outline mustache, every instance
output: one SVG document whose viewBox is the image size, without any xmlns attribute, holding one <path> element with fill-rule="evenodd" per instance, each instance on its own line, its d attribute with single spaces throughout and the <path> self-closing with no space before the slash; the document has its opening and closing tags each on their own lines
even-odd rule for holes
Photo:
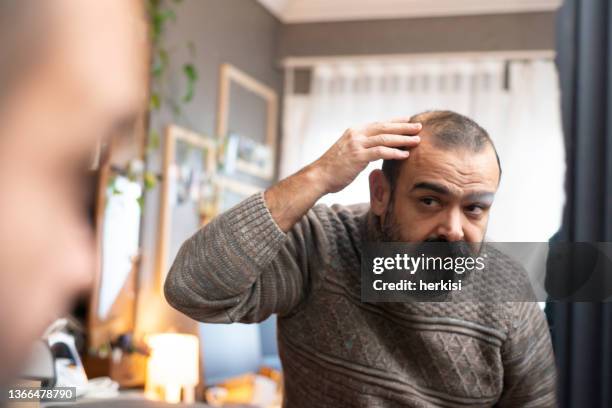
<svg viewBox="0 0 612 408">
<path fill-rule="evenodd" d="M 431 236 L 420 242 L 416 249 L 420 249 L 425 253 L 435 254 L 448 256 L 456 258 L 461 257 L 472 257 L 476 256 L 480 253 L 482 248 L 480 243 L 469 243 L 463 240 L 459 241 L 450 241 L 443 236 L 435 235 L 437 236 Z M 390 204 L 386 212 L 385 219 L 380 225 L 380 238 L 382 242 L 387 242 L 391 243 L 398 242 L 406 242 L 401 239 L 400 229 L 400 225 L 396 220 L 392 211 L 391 212 L 392 205 Z"/>
<path fill-rule="evenodd" d="M 432 237 L 434 238 L 429 238 L 424 241 L 425 242 L 449 242 L 448 240 L 442 237 Z"/>
<path fill-rule="evenodd" d="M 441 253 L 454 258 L 465 257 L 473 257 L 479 253 L 479 247 L 465 241 L 450 241 L 444 237 L 432 237 L 423 241 L 422 245 L 428 252 L 432 251 Z"/>
</svg>

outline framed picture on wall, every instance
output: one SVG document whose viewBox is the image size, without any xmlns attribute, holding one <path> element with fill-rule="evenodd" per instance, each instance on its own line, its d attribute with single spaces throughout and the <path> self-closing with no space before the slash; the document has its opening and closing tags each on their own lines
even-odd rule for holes
<svg viewBox="0 0 612 408">
<path fill-rule="evenodd" d="M 229 174 L 236 172 L 253 176 L 266 180 L 270 180 L 274 177 L 277 140 L 278 110 L 278 97 L 276 92 L 271 88 L 235 67 L 229 64 L 222 64 L 220 70 L 220 80 L 217 121 L 217 134 L 223 157 L 224 171 Z"/>
<path fill-rule="evenodd" d="M 216 215 L 216 194 L 214 180 L 217 166 L 216 157 L 216 145 L 214 141 L 203 136 L 175 125 L 170 125 L 166 130 L 164 147 L 159 224 L 157 261 L 160 289 L 162 288 L 170 265 L 170 261 L 174 258 L 181 244 L 202 226 Z"/>
</svg>

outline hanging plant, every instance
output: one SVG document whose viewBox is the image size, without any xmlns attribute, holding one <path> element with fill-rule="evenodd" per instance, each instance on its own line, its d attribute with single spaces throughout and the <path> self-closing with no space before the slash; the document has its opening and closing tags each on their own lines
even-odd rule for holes
<svg viewBox="0 0 612 408">
<path fill-rule="evenodd" d="M 190 60 L 182 63 L 180 71 L 184 77 L 185 88 L 179 100 L 173 95 L 167 91 L 170 69 L 175 62 L 172 58 L 173 50 L 164 43 L 163 34 L 169 22 L 176 22 L 176 13 L 174 8 L 183 0 L 148 0 L 147 5 L 150 22 L 152 51 L 150 72 L 151 76 L 149 107 L 150 113 L 157 112 L 165 108 L 169 108 L 176 121 L 180 121 L 183 105 L 191 102 L 194 98 L 196 85 L 199 78 L 197 69 L 193 61 L 195 57 L 195 45 L 190 41 L 185 44 Z M 147 152 L 156 151 L 160 147 L 161 131 L 153 127 L 150 120 L 147 147 Z M 146 172 L 145 177 L 145 188 L 150 189 L 156 186 L 157 176 Z"/>
</svg>

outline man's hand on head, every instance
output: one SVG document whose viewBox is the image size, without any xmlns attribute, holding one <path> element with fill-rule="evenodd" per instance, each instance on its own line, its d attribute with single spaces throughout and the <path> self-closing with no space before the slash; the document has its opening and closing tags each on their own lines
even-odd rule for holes
<svg viewBox="0 0 612 408">
<path fill-rule="evenodd" d="M 410 123 L 406 117 L 385 122 L 376 122 L 357 128 L 348 128 L 339 140 L 319 159 L 311 166 L 318 171 L 322 190 L 326 193 L 338 192 L 350 184 L 360 172 L 364 170 L 370 162 L 380 160 L 402 160 L 409 157 L 409 148 L 415 147 L 420 141 L 418 134 L 422 127 L 420 123 Z"/>
<path fill-rule="evenodd" d="M 268 189 L 264 195 L 265 203 L 278 226 L 286 232 L 325 194 L 339 191 L 349 185 L 370 162 L 383 159 L 390 160 L 404 160 L 410 155 L 408 149 L 417 146 L 421 140 L 417 135 L 422 129 L 421 123 L 410 123 L 408 118 L 400 118 L 391 121 L 371 123 L 365 126 L 346 130 L 340 139 L 320 158 L 297 173 L 281 181 Z"/>
</svg>

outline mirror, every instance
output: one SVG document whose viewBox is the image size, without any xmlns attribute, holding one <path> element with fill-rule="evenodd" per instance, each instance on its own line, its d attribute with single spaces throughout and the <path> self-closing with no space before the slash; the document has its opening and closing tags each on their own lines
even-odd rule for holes
<svg viewBox="0 0 612 408">
<path fill-rule="evenodd" d="M 132 181 L 121 175 L 117 175 L 106 190 L 106 203 L 102 228 L 102 272 L 97 313 L 99 319 L 104 320 L 108 318 L 112 307 L 125 284 L 135 263 L 139 250 L 141 210 L 139 200 L 142 195 L 142 189 L 140 183 Z"/>
<path fill-rule="evenodd" d="M 132 135 L 111 138 L 106 149 L 105 157 L 101 159 L 98 171 L 98 182 L 95 219 L 97 250 L 97 264 L 95 278 L 89 306 L 88 323 L 88 338 L 89 346 L 95 349 L 116 339 L 118 335 L 131 332 L 134 328 L 139 260 L 140 241 L 142 184 L 134 170 L 142 165 L 141 159 L 144 145 L 143 132 L 140 127 L 134 131 Z"/>
</svg>

